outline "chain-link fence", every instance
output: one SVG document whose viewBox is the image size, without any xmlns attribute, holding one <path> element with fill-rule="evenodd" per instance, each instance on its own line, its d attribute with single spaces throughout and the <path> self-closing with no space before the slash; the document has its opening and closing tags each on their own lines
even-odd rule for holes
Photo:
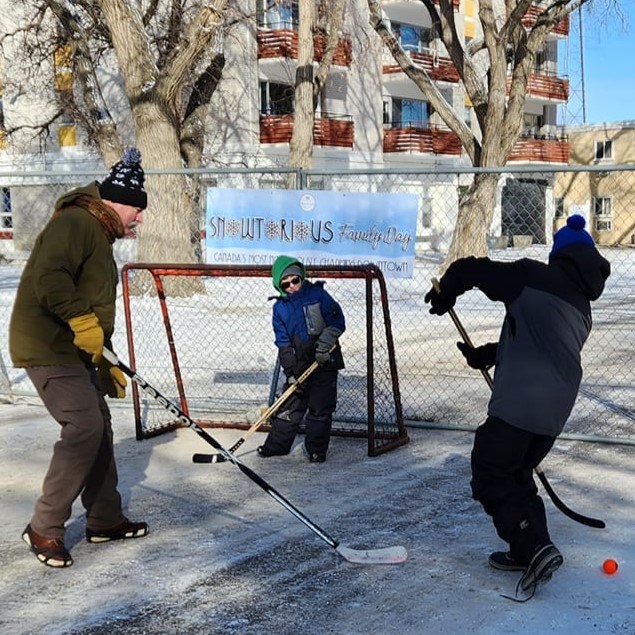
<svg viewBox="0 0 635 635">
<path fill-rule="evenodd" d="M 579 438 L 590 436 L 611 441 L 635 442 L 634 382 L 631 360 L 633 345 L 635 254 L 635 166 L 596 166 L 588 168 L 537 169 L 529 167 L 506 168 L 500 172 L 492 225 L 488 234 L 489 256 L 496 260 L 513 260 L 524 256 L 547 261 L 552 235 L 572 212 L 584 214 L 602 253 L 612 264 L 612 273 L 602 297 L 593 306 L 593 330 L 583 352 L 584 375 L 579 397 L 565 432 Z M 476 173 L 472 169 L 436 170 L 297 171 L 295 180 L 299 188 L 362 192 L 416 193 L 419 201 L 415 266 L 412 278 L 387 280 L 404 415 L 412 421 L 475 427 L 485 416 L 489 389 L 478 371 L 469 370 L 455 344 L 460 338 L 449 317 L 431 317 L 423 298 L 446 255 L 456 220 L 459 200 Z M 0 394 L 10 398 L 33 391 L 22 370 L 12 368 L 7 350 L 8 324 L 15 291 L 31 242 L 50 214 L 54 199 L 76 185 L 104 175 L 83 173 L 23 175 L 0 173 L 0 184 L 10 195 L 13 238 L 0 241 Z M 455 310 L 476 345 L 496 340 L 503 317 L 503 305 L 491 303 L 479 292 L 469 292 L 458 300 Z M 288 170 L 237 170 L 195 171 L 203 187 L 266 189 L 287 187 Z M 115 254 L 120 263 L 137 260 L 134 240 L 117 241 Z M 114 345 L 119 352 L 128 348 L 121 311 Z M 273 335 L 267 330 L 261 337 L 270 343 Z M 227 341 L 238 336 L 228 326 Z M 203 328 L 215 328 L 214 315 Z M 275 360 L 263 360 L 269 373 Z M 201 231 L 205 224 L 201 209 Z"/>
</svg>

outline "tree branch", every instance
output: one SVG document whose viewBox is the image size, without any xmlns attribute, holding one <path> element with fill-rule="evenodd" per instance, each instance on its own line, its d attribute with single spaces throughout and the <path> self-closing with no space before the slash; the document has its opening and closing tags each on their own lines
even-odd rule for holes
<svg viewBox="0 0 635 635">
<path fill-rule="evenodd" d="M 343 23 L 344 9 L 346 0 L 334 0 L 330 9 L 328 22 L 326 30 L 327 34 L 327 39 L 325 45 L 325 52 L 320 62 L 314 78 L 314 86 L 313 90 L 314 102 L 314 109 L 317 105 L 317 99 L 327 79 L 339 41 L 339 35 L 341 27 Z"/>
<path fill-rule="evenodd" d="M 217 54 L 196 81 L 186 108 L 182 126 L 181 142 L 181 153 L 187 166 L 199 168 L 204 147 L 205 135 L 205 125 L 210 101 L 219 84 L 225 63 L 225 57 L 221 54 Z"/>
<path fill-rule="evenodd" d="M 414 65 L 382 18 L 381 6 L 378 0 L 368 0 L 370 15 L 370 23 L 403 71 L 418 87 L 435 110 L 450 129 L 457 134 L 467 154 L 475 165 L 480 150 L 480 146 L 471 130 L 456 113 L 437 88 L 436 84 L 429 76 L 425 70 Z"/>
<path fill-rule="evenodd" d="M 119 67 L 127 93 L 132 104 L 141 102 L 146 99 L 146 95 L 154 90 L 159 73 L 148 46 L 147 37 L 143 24 L 142 16 L 135 3 L 124 0 L 98 0 L 108 25 Z"/>
<path fill-rule="evenodd" d="M 72 50 L 72 56 L 76 72 L 74 76 L 80 87 L 83 100 L 86 107 L 86 113 L 79 108 L 73 97 L 71 105 L 74 117 L 81 119 L 91 141 L 95 141 L 100 149 L 106 165 L 113 163 L 118 159 L 121 153 L 121 142 L 118 136 L 117 129 L 106 104 L 96 77 L 85 29 L 80 22 L 78 16 L 69 10 L 69 5 L 60 3 L 55 0 L 47 0 L 47 5 L 56 17 Z"/>
<path fill-rule="evenodd" d="M 175 109 L 186 77 L 196 65 L 208 48 L 223 22 L 222 12 L 228 0 L 216 0 L 202 7 L 185 31 L 181 39 L 181 45 L 173 50 L 168 59 L 157 89 L 171 107 Z"/>
</svg>

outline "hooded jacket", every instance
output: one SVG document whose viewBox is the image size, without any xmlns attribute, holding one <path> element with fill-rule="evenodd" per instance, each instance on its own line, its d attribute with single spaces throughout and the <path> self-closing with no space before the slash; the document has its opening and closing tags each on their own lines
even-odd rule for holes
<svg viewBox="0 0 635 635">
<path fill-rule="evenodd" d="M 600 297 L 611 266 L 592 245 L 574 244 L 551 254 L 548 265 L 528 258 L 509 263 L 495 262 L 485 258 L 464 258 L 453 263 L 441 280 L 441 294 L 455 297 L 474 287 L 479 288 L 490 300 L 504 302 L 506 311 L 497 348 L 493 390 L 487 413 L 519 428 L 536 434 L 556 436 L 561 432 L 573 408 L 582 378 L 581 351 L 592 327 L 590 302 Z"/>
<path fill-rule="evenodd" d="M 280 293 L 273 307 L 272 325 L 282 367 L 287 376 L 299 376 L 315 359 L 315 346 L 321 334 L 327 329 L 338 337 L 345 331 L 345 319 L 340 306 L 324 288 L 324 281 L 313 283 L 305 279 L 306 271 L 304 265 L 298 260 L 291 257 L 282 256 L 276 259 L 272 268 L 272 281 L 274 286 Z M 289 266 L 297 266 L 304 273 L 302 287 L 292 294 L 285 293 L 280 286 L 282 275 Z M 339 342 L 331 356 L 332 362 L 322 368 L 339 369 L 345 368 Z"/>
<path fill-rule="evenodd" d="M 115 320 L 115 306 L 118 275 L 111 244 L 124 233 L 115 213 L 101 202 L 97 182 L 72 190 L 56 202 L 54 214 L 37 238 L 20 280 L 11 318 L 9 333 L 9 348 L 14 367 L 24 367 L 83 363 L 89 358 L 73 344 L 74 335 L 68 323 L 68 319 L 94 312 L 105 334 L 105 344 L 109 347 Z"/>
</svg>

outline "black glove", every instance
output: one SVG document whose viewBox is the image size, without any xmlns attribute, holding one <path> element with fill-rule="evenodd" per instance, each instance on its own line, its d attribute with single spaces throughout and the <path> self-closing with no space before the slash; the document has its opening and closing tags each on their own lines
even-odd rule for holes
<svg viewBox="0 0 635 635">
<path fill-rule="evenodd" d="M 288 375 L 285 383 L 282 388 L 283 393 L 287 391 L 290 388 L 295 385 L 296 386 L 295 393 L 301 395 L 304 391 L 305 387 L 303 383 L 299 383 L 297 379 L 294 375 Z"/>
<path fill-rule="evenodd" d="M 452 309 L 456 301 L 456 298 L 443 293 L 443 291 L 437 292 L 434 287 L 424 296 L 424 302 L 431 304 L 431 307 L 429 311 L 430 314 L 442 315 Z"/>
<path fill-rule="evenodd" d="M 322 332 L 316 342 L 315 349 L 315 359 L 319 365 L 324 365 L 331 362 L 331 349 L 337 344 L 339 336 L 343 333 L 340 330 L 334 327 L 326 327 Z"/>
<path fill-rule="evenodd" d="M 316 347 L 315 355 L 315 359 L 318 364 L 322 366 L 331 362 L 331 354 L 329 350 L 321 350 Z"/>
<path fill-rule="evenodd" d="M 470 367 L 479 370 L 486 370 L 495 364 L 496 359 L 497 343 L 489 343 L 485 345 L 477 347 L 472 347 L 463 342 L 457 342 L 457 348 L 461 351 Z"/>
</svg>

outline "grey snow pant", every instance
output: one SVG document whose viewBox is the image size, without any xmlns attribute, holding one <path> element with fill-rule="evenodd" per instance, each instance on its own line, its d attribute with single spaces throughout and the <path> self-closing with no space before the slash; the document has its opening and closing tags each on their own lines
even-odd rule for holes
<svg viewBox="0 0 635 635">
<path fill-rule="evenodd" d="M 108 530 L 125 520 L 117 487 L 118 477 L 115 463 L 110 412 L 102 393 L 98 388 L 98 379 L 94 371 L 82 365 L 35 366 L 25 370 L 49 412 L 61 427 L 59 440 L 55 443 L 51 460 L 43 483 L 42 494 L 36 502 L 31 525 L 36 532 L 47 537 L 63 539 L 65 523 L 70 517 L 73 503 L 79 495 L 86 510 L 86 527 L 96 531 Z"/>
</svg>

